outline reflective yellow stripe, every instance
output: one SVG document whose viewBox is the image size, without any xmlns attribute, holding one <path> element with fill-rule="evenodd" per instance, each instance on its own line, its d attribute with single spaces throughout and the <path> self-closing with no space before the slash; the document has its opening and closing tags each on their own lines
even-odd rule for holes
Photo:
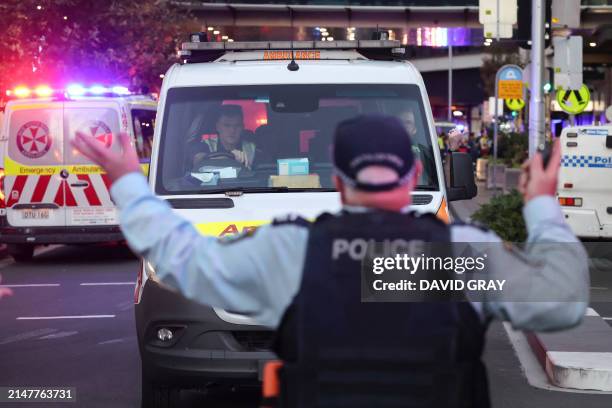
<svg viewBox="0 0 612 408">
<path fill-rule="evenodd" d="M 52 104 L 33 103 L 35 104 L 12 105 L 10 108 L 11 111 L 23 110 L 40 109 L 61 109 L 61 104 L 58 103 Z"/>
<path fill-rule="evenodd" d="M 137 101 L 133 102 L 130 102 L 130 106 L 133 108 L 138 108 L 136 107 L 140 105 L 143 106 L 157 107 L 157 102 L 153 101 Z"/>
<path fill-rule="evenodd" d="M 265 224 L 269 224 L 270 221 L 255 220 L 253 221 L 232 221 L 214 222 L 195 224 L 196 229 L 203 235 L 220 237 L 233 235 L 253 229 Z"/>
<path fill-rule="evenodd" d="M 201 223 L 195 224 L 196 229 L 202 234 L 208 236 L 213 236 L 218 237 L 229 236 L 242 233 L 266 224 L 270 224 L 270 221 L 255 220 L 251 221 L 228 221 Z M 450 217 L 445 197 L 443 198 L 440 206 L 436 214 L 438 218 L 448 224 L 450 223 Z"/>
<path fill-rule="evenodd" d="M 58 174 L 65 169 L 71 174 L 101 174 L 105 173 L 101 167 L 96 165 L 54 165 L 30 166 L 21 164 L 6 156 L 4 166 L 6 176 L 31 175 L 51 175 Z M 149 164 L 144 162 L 141 166 L 143 173 L 148 174 L 149 168 Z"/>
<path fill-rule="evenodd" d="M 218 237 L 229 236 L 242 233 L 266 224 L 270 224 L 270 221 L 254 220 L 250 221 L 228 221 L 201 223 L 195 224 L 196 229 L 202 234 L 208 236 L 213 236 Z M 450 223 L 450 217 L 445 197 L 443 198 L 440 206 L 436 214 L 438 218 L 448 224 Z"/>
</svg>

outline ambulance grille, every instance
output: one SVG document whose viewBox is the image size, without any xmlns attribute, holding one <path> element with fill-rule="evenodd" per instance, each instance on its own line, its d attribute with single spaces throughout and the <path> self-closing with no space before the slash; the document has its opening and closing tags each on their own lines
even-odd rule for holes
<svg viewBox="0 0 612 408">
<path fill-rule="evenodd" d="M 412 201 L 413 205 L 426 205 L 432 202 L 433 198 L 433 196 L 432 195 L 422 194 L 416 194 L 412 195 Z"/>
<path fill-rule="evenodd" d="M 237 342 L 247 351 L 267 351 L 271 349 L 274 337 L 274 331 L 233 331 L 232 334 Z"/>
</svg>

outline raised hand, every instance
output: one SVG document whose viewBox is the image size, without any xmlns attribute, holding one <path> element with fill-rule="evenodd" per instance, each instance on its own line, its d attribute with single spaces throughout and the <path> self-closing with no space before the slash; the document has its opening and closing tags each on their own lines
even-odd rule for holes
<svg viewBox="0 0 612 408">
<path fill-rule="evenodd" d="M 132 172 L 142 172 L 137 154 L 134 148 L 131 144 L 130 136 L 126 133 L 119 133 L 119 141 L 123 152 L 119 153 L 114 152 L 107 148 L 100 142 L 77 131 L 76 137 L 71 142 L 73 146 L 92 161 L 102 167 L 106 171 L 112 183 L 122 176 Z"/>
<path fill-rule="evenodd" d="M 518 188 L 526 202 L 538 196 L 544 195 L 555 196 L 557 190 L 557 186 L 561 160 L 561 147 L 558 139 L 553 144 L 550 160 L 546 168 L 544 168 L 542 153 L 538 152 L 530 159 L 523 164 L 521 168 L 523 171 L 520 177 Z"/>
</svg>

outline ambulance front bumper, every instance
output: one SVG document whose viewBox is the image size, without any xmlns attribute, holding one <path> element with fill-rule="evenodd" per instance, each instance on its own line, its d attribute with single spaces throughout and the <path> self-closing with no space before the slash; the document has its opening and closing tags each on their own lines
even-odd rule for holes
<svg viewBox="0 0 612 408">
<path fill-rule="evenodd" d="M 149 279 L 144 285 L 141 301 L 135 307 L 136 326 L 144 376 L 151 382 L 167 386 L 188 387 L 202 387 L 209 382 L 224 382 L 234 384 L 255 384 L 260 380 L 265 362 L 278 358 L 270 349 L 273 332 L 260 326 L 239 325 L 226 322 L 219 318 L 212 308 L 190 301 L 175 293 L 161 287 Z M 163 342 L 158 339 L 158 331 L 164 328 L 173 331 L 173 339 Z"/>
<path fill-rule="evenodd" d="M 94 243 L 120 241 L 124 238 L 118 226 L 115 225 L 111 226 L 45 227 L 15 227 L 5 226 L 0 229 L 0 242 L 15 244 L 67 244 Z"/>
</svg>

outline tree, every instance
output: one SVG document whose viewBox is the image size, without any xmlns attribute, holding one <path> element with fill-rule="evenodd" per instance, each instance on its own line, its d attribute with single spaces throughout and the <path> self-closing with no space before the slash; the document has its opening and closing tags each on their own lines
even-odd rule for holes
<svg viewBox="0 0 612 408">
<path fill-rule="evenodd" d="M 94 2 L 87 0 L 4 0 L 0 7 L 0 26 L 4 32 L 0 36 L 0 88 L 6 88 L 22 82 L 32 84 L 45 82 L 54 84 L 78 81 L 105 83 L 121 83 L 136 87 L 145 86 L 156 89 L 160 83 L 160 74 L 164 73 L 171 64 L 177 61 L 177 53 L 181 42 L 186 39 L 189 32 L 199 30 L 199 25 L 188 10 L 173 7 L 168 0 L 141 0 L 137 2 L 113 0 L 98 0 Z"/>
<path fill-rule="evenodd" d="M 480 71 L 484 91 L 486 96 L 495 96 L 495 80 L 497 71 L 504 65 L 509 64 L 521 65 L 521 60 L 517 47 L 510 49 L 493 44 L 490 48 L 490 53 L 488 58 L 484 59 Z"/>
</svg>

